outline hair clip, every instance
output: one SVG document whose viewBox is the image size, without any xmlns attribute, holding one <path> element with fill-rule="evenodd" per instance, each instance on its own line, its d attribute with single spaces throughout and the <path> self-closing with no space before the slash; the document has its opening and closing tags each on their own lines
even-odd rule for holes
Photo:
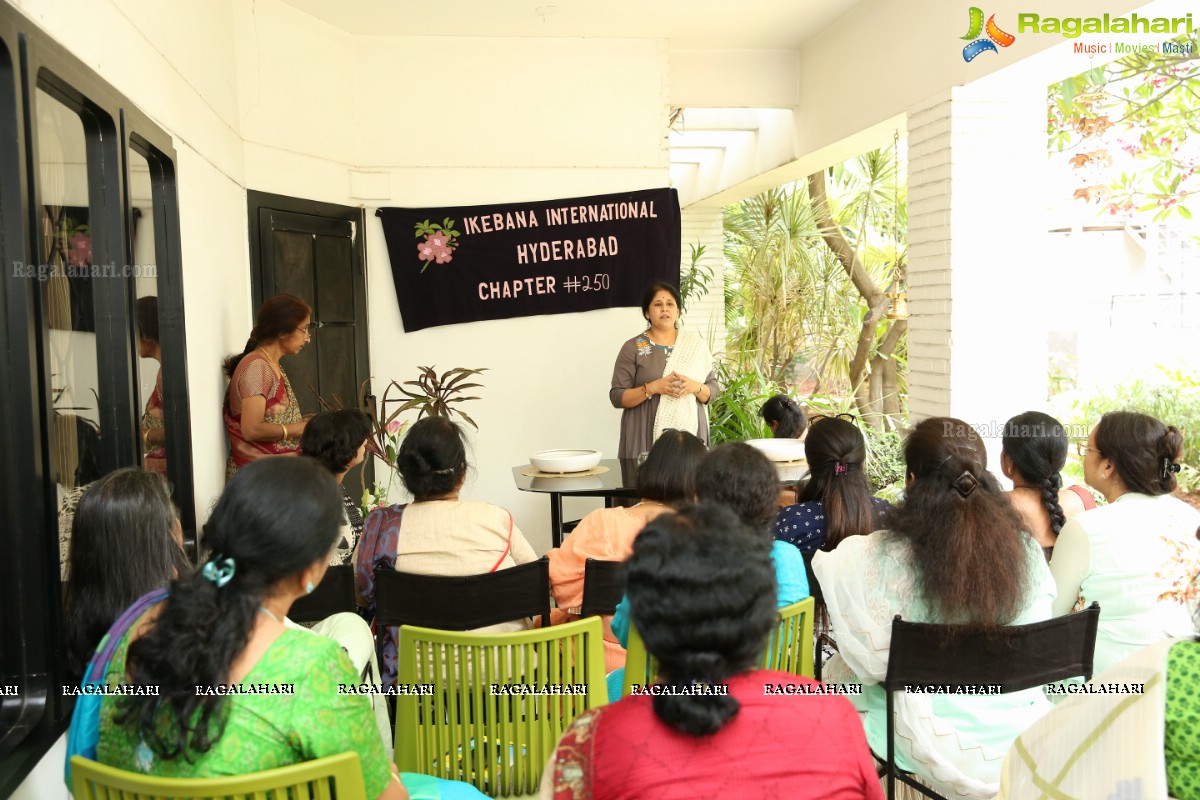
<svg viewBox="0 0 1200 800">
<path fill-rule="evenodd" d="M 1181 469 L 1181 465 L 1172 461 L 1169 457 L 1163 457 L 1162 459 L 1161 478 L 1165 480 L 1170 474 L 1179 473 Z"/>
<path fill-rule="evenodd" d="M 958 478 L 953 481 L 952 486 L 963 498 L 967 498 L 979 485 L 979 481 L 968 471 L 964 471 Z"/>
<path fill-rule="evenodd" d="M 233 558 L 220 558 L 220 553 L 201 568 L 201 576 L 215 584 L 218 589 L 224 586 L 235 576 L 236 564 Z"/>
<path fill-rule="evenodd" d="M 849 466 L 847 463 L 840 461 L 836 461 L 834 465 L 834 475 L 838 476 L 846 474 L 849 470 Z"/>
</svg>

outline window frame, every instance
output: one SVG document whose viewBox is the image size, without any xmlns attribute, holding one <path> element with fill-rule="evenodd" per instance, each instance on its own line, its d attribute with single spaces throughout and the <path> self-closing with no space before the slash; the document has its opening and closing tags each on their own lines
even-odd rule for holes
<svg viewBox="0 0 1200 800">
<path fill-rule="evenodd" d="M 151 163 L 154 244 L 160 306 L 169 472 L 187 538 L 194 543 L 196 529 L 176 173 L 177 157 L 171 137 L 91 69 L 8 4 L 0 4 L 0 256 L 5 272 L 0 287 L 0 435 L 0 548 L 13 557 L 0 560 L 0 703 L 0 798 L 13 793 L 66 729 L 73 703 L 61 693 L 65 652 L 59 571 L 56 489 L 50 479 L 50 414 L 48 329 L 36 279 L 16 277 L 13 264 L 41 264 L 39 229 L 42 201 L 38 171 L 36 102 L 39 88 L 81 113 L 87 142 L 88 199 L 94 264 L 132 264 L 132 222 L 129 204 L 128 148 L 132 147 Z M 99 463 L 104 471 L 142 463 L 137 372 L 135 282 L 131 275 L 119 280 L 96 280 L 93 285 L 102 437 Z M 19 688 L 15 696 L 4 693 L 13 684 Z"/>
</svg>

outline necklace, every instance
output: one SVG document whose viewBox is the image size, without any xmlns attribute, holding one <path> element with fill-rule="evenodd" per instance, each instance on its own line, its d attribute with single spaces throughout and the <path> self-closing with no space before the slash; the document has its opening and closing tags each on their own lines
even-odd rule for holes
<svg viewBox="0 0 1200 800">
<path fill-rule="evenodd" d="M 1013 490 L 1020 489 L 1024 489 L 1033 490 L 1041 492 L 1043 487 L 1034 486 L 1030 485 L 1020 485 L 1014 484 Z"/>
<path fill-rule="evenodd" d="M 282 621 L 273 613 L 265 607 L 260 605 L 258 611 L 268 616 L 282 625 Z"/>
</svg>

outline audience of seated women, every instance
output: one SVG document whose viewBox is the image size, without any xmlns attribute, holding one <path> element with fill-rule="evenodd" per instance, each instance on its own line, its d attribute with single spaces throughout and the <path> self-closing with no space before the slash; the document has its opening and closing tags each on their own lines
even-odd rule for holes
<svg viewBox="0 0 1200 800">
<path fill-rule="evenodd" d="M 302 453 L 317 460 L 332 474 L 341 488 L 345 518 L 338 544 L 331 557 L 331 567 L 352 563 L 354 551 L 363 531 L 363 521 L 357 500 L 345 486 L 344 479 L 348 471 L 364 461 L 367 441 L 371 434 L 371 418 L 365 412 L 355 409 L 338 409 L 319 414 L 310 419 L 302 435 L 300 443 Z"/>
<path fill-rule="evenodd" d="M 549 551 L 551 589 L 557 606 L 551 613 L 552 625 L 577 619 L 585 590 L 584 577 L 587 560 L 624 561 L 630 556 L 634 539 L 646 523 L 673 506 L 692 501 L 695 496 L 695 472 L 706 452 L 703 442 L 692 433 L 672 429 L 664 432 L 651 448 L 646 460 L 638 469 L 636 480 L 639 501 L 635 506 L 597 509 L 584 516 L 560 547 Z M 626 653 L 612 632 L 609 615 L 604 617 L 606 672 L 623 666 Z"/>
<path fill-rule="evenodd" d="M 191 568 L 182 548 L 182 529 L 165 480 L 161 474 L 128 467 L 112 472 L 90 485 L 74 512 L 65 604 L 68 674 L 73 683 L 79 680 L 99 641 L 121 613 L 142 595 L 165 586 L 175 577 L 189 573 Z"/>
<path fill-rule="evenodd" d="M 1041 412 L 1029 411 L 1014 417 L 1006 422 L 1002 439 L 1001 467 L 1003 474 L 1014 484 L 1009 496 L 1025 523 L 1026 530 L 1038 541 L 1049 560 L 1057 537 L 1067 519 L 1084 510 L 1096 507 L 1095 501 L 1085 488 L 1077 486 L 1062 489 L 1061 471 L 1067 458 L 1068 438 L 1061 424 L 1054 418 Z"/>
<path fill-rule="evenodd" d="M 506 509 L 482 502 L 459 499 L 468 468 L 462 431 L 446 417 L 422 418 L 409 429 L 401 444 L 397 456 L 398 471 L 414 502 L 375 510 L 366 520 L 356 559 L 356 580 L 358 591 L 369 607 L 373 607 L 375 590 L 374 569 L 380 565 L 415 574 L 458 576 L 482 574 L 534 561 L 538 557 Z M 389 627 L 376 632 L 383 661 L 381 668 L 383 683 L 393 685 L 397 668 L 397 629 Z M 491 633 L 529 629 L 529 620 L 517 620 L 480 629 Z"/>
<path fill-rule="evenodd" d="M 1079 604 L 1101 603 L 1101 614 L 1095 652 L 1095 670 L 1103 671 L 1148 644 L 1193 632 L 1189 603 L 1193 599 L 1192 581 L 1200 570 L 1200 545 L 1196 538 L 1200 512 L 1172 496 L 1184 439 L 1177 429 L 1147 415 L 1133 412 L 1110 412 L 1100 419 L 1082 448 L 1085 482 L 1103 494 L 1109 504 L 1069 519 L 1059 534 L 1050 566 L 1059 588 L 1054 610 L 1056 615 L 1066 614 Z"/>
<path fill-rule="evenodd" d="M 862 432 L 850 421 L 833 417 L 819 417 L 811 424 L 805 446 L 810 478 L 798 493 L 798 502 L 779 511 L 774 520 L 774 535 L 776 539 L 793 545 L 808 555 L 819 549 L 830 551 L 847 536 L 864 534 L 882 528 L 890 505 L 884 500 L 872 497 L 870 487 L 863 469 L 866 458 L 866 444 Z"/>
<path fill-rule="evenodd" d="M 394 800 L 407 797 L 376 729 L 367 697 L 337 692 L 338 684 L 357 684 L 361 680 L 344 651 L 329 639 L 286 627 L 283 621 L 292 602 L 313 589 L 324 573 L 342 521 L 342 495 L 328 472 L 308 459 L 262 459 L 239 470 L 226 487 L 202 533 L 213 554 L 200 571 L 172 583 L 169 595 L 146 612 L 122 637 L 104 681 L 158 686 L 158 697 L 103 697 L 97 760 L 120 769 L 166 777 L 212 777 L 244 774 L 351 751 L 358 753 L 368 796 Z M 240 684 L 291 686 L 292 694 L 225 694 L 219 687 Z M 213 687 L 213 694 L 197 693 L 197 687 Z"/>
<path fill-rule="evenodd" d="M 728 508 L 704 503 L 655 517 L 635 540 L 628 570 L 628 590 L 633 616 L 648 651 L 658 661 L 658 682 L 680 694 L 640 694 L 581 714 L 564 734 L 543 776 L 540 797 L 550 800 L 596 800 L 603 798 L 781 797 L 791 800 L 881 800 L 883 795 L 856 714 L 847 699 L 833 695 L 799 695 L 786 692 L 817 685 L 809 679 L 754 668 L 776 623 L 775 582 L 768 538 L 762 529 L 745 526 Z M 798 759 L 796 748 L 802 743 L 804 755 Z"/>
<path fill-rule="evenodd" d="M 889 515 L 889 529 L 843 539 L 832 552 L 817 551 L 812 562 L 838 639 L 839 653 L 825 668 L 824 678 L 835 682 L 855 677 L 864 684 L 862 696 L 851 698 L 864 714 L 867 738 L 876 754 L 886 753 L 886 697 L 879 683 L 886 677 L 891 625 L 896 614 L 909 621 L 962 624 L 981 631 L 1050 618 L 1055 585 L 1038 544 L 1023 529 L 1023 522 L 986 466 L 986 452 L 977 431 L 958 419 L 932 418 L 918 424 L 905 441 L 904 454 L 908 474 L 905 503 Z M 896 692 L 896 763 L 911 772 L 950 797 L 992 797 L 998 786 L 1001 760 L 1017 734 L 1047 711 L 1050 706 L 1040 687 L 993 697 Z"/>
</svg>

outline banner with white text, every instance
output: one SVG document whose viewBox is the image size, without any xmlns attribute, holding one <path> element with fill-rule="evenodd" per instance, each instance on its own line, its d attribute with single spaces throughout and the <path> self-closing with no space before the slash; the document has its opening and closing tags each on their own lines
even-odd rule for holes
<svg viewBox="0 0 1200 800">
<path fill-rule="evenodd" d="M 381 208 L 376 212 L 382 222 L 403 323 L 406 332 L 457 323 L 640 305 L 647 285 L 657 279 L 678 285 L 681 252 L 679 196 L 672 188 L 548 201 L 439 208 Z"/>
</svg>

